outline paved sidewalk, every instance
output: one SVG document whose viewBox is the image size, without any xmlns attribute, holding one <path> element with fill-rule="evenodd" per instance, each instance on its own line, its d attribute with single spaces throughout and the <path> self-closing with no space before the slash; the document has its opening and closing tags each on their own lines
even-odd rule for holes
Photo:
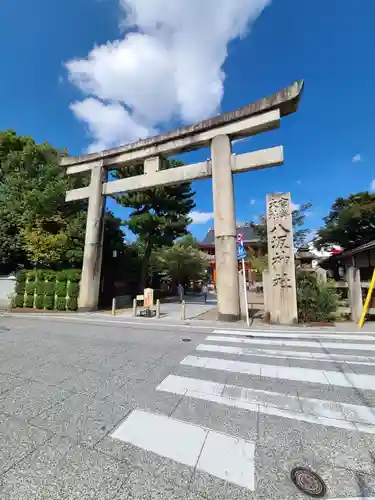
<svg viewBox="0 0 375 500">
<path fill-rule="evenodd" d="M 375 335 L 334 330 L 279 329 L 243 330 L 170 326 L 159 322 L 158 327 L 140 322 L 119 322 L 73 318 L 60 320 L 54 317 L 21 315 L 0 317 L 0 500 L 274 500 L 306 499 L 289 480 L 292 467 L 307 466 L 320 474 L 328 488 L 326 499 L 375 497 Z"/>
</svg>

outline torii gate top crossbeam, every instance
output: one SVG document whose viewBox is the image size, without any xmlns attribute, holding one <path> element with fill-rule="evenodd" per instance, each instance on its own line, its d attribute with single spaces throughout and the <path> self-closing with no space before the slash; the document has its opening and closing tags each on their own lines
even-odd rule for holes
<svg viewBox="0 0 375 500">
<path fill-rule="evenodd" d="M 267 130 L 265 126 L 247 128 L 235 125 L 237 121 L 245 123 L 247 119 L 272 112 L 279 109 L 280 117 L 293 113 L 297 110 L 304 83 L 301 79 L 288 87 L 270 96 L 263 98 L 233 112 L 225 113 L 189 126 L 150 138 L 140 140 L 134 143 L 96 153 L 74 157 L 66 157 L 61 159 L 61 165 L 69 167 L 70 173 L 77 173 L 87 170 L 91 170 L 98 161 L 101 166 L 108 167 L 128 163 L 132 161 L 162 154 L 168 155 L 191 151 L 206 145 L 215 134 L 215 128 L 218 134 L 222 128 L 233 124 L 232 131 L 228 132 L 232 139 L 240 138 Z"/>
</svg>

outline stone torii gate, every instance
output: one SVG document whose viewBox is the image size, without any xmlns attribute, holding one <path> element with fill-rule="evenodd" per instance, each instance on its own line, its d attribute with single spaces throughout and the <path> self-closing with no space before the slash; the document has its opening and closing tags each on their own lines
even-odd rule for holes
<svg viewBox="0 0 375 500">
<path fill-rule="evenodd" d="M 120 147 L 78 157 L 65 157 L 61 159 L 61 165 L 67 168 L 67 174 L 76 174 L 91 170 L 91 180 L 89 186 L 67 192 L 66 201 L 89 199 L 83 264 L 78 309 L 88 311 L 97 309 L 100 284 L 103 238 L 103 223 L 106 195 L 175 184 L 212 177 L 218 302 L 218 318 L 223 321 L 237 321 L 240 313 L 239 287 L 236 254 L 236 225 L 233 182 L 233 173 L 267 168 L 281 165 L 283 161 L 283 148 L 280 146 L 239 155 L 232 155 L 231 141 L 279 128 L 281 118 L 297 111 L 304 81 L 297 81 L 290 86 L 268 97 L 261 99 L 233 112 L 225 113 L 190 126 Z M 170 156 L 198 149 L 205 147 L 211 147 L 211 160 L 166 170 L 162 169 L 164 159 Z M 144 174 L 108 182 L 107 177 L 108 170 L 143 162 L 144 166 Z"/>
</svg>

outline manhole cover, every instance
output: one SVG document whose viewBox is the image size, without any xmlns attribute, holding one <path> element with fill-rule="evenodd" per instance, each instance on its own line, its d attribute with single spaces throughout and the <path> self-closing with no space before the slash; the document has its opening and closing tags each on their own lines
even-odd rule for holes
<svg viewBox="0 0 375 500">
<path fill-rule="evenodd" d="M 183 338 L 182 341 L 185 342 L 191 342 L 191 338 Z"/>
<path fill-rule="evenodd" d="M 322 498 L 326 494 L 327 488 L 324 482 L 317 474 L 310 470 L 306 468 L 299 467 L 292 470 L 291 475 L 291 479 L 298 489 L 304 493 L 312 497 L 318 498 Z"/>
</svg>

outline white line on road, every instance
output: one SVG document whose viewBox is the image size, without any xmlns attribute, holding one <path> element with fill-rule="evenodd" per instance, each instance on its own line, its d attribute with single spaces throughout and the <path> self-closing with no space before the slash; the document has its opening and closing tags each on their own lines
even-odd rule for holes
<svg viewBox="0 0 375 500">
<path fill-rule="evenodd" d="M 240 330 L 232 330 L 218 329 L 213 331 L 213 334 L 226 335 L 246 336 L 263 337 L 271 337 L 298 339 L 328 339 L 351 340 L 368 340 L 373 341 L 375 340 L 375 336 L 370 335 L 366 335 L 333 333 L 329 334 L 304 332 L 300 333 L 293 333 L 287 332 L 280 330 L 273 331 L 267 332 L 269 331 L 250 330 L 246 331 Z"/>
<path fill-rule="evenodd" d="M 221 342 L 240 343 L 255 345 L 268 345 L 290 347 L 310 347 L 326 349 L 341 349 L 367 351 L 375 351 L 375 344 L 357 344 L 336 342 L 302 341 L 276 340 L 263 339 L 251 339 L 239 337 L 213 336 L 208 336 L 204 339 L 207 341 Z"/>
<path fill-rule="evenodd" d="M 217 403 L 228 406 L 280 417 L 322 425 L 375 434 L 375 409 L 370 407 L 324 400 L 286 395 L 274 392 L 247 388 L 186 377 L 170 375 L 157 387 L 156 390 Z"/>
<path fill-rule="evenodd" d="M 254 491 L 254 453 L 255 447 L 254 443 L 205 428 L 168 417 L 139 410 L 134 410 L 111 435 L 111 437 L 144 449 L 208 473 L 219 478 Z"/>
<path fill-rule="evenodd" d="M 269 378 L 282 379 L 311 383 L 316 383 L 326 385 L 334 385 L 344 387 L 373 390 L 375 386 L 375 376 L 348 372 L 339 372 L 306 368 L 278 366 L 252 363 L 247 362 L 206 357 L 187 356 L 180 364 L 202 368 L 227 371 L 237 373 L 242 373 L 255 376 L 260 376 Z"/>
<path fill-rule="evenodd" d="M 322 361 L 337 362 L 341 361 L 350 364 L 360 364 L 372 366 L 375 366 L 375 357 L 373 361 L 369 361 L 367 357 L 362 356 L 339 354 L 333 354 L 289 351 L 279 351 L 265 350 L 253 348 L 248 348 L 229 346 L 225 346 L 210 344 L 201 344 L 196 347 L 196 351 L 215 352 L 248 356 L 284 359 L 288 358 L 289 359 L 315 361 Z"/>
</svg>

